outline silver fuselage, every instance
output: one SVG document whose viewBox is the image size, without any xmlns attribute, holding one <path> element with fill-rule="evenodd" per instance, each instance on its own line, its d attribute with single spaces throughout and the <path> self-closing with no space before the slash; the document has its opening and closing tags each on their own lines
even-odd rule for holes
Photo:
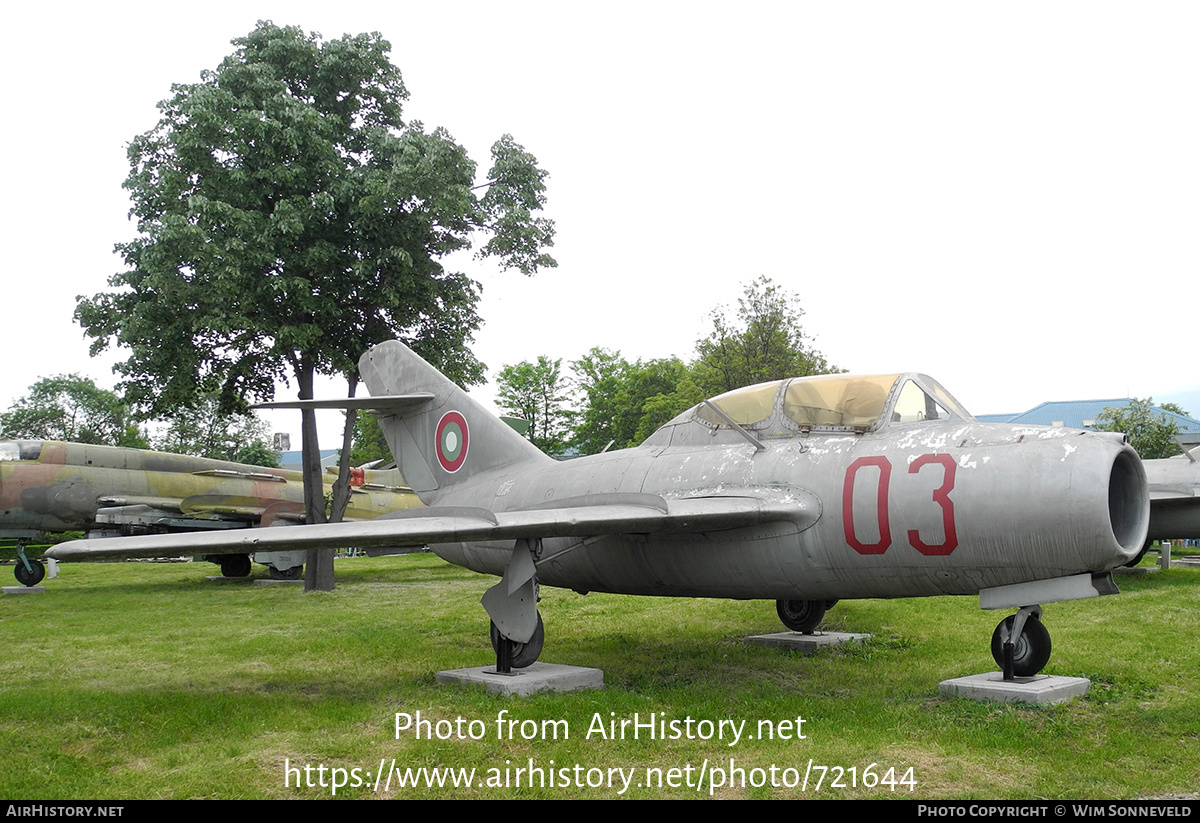
<svg viewBox="0 0 1200 823">
<path fill-rule="evenodd" d="M 537 566 L 540 583 L 577 590 L 649 595 L 771 599 L 844 599 L 976 593 L 985 588 L 1112 569 L 1136 556 L 1144 541 L 1148 512 L 1145 478 L 1135 452 L 1119 436 L 1061 428 L 1018 427 L 960 420 L 889 425 L 883 432 L 822 434 L 815 432 L 765 440 L 761 452 L 730 431 L 704 432 L 702 443 L 689 431 L 666 428 L 641 447 L 535 467 L 497 468 L 443 494 L 429 494 L 431 505 L 482 505 L 502 513 L 598 491 L 653 493 L 668 499 L 712 493 L 791 497 L 819 505 L 820 517 L 808 528 L 787 523 L 686 535 L 642 535 L 544 539 Z M 438 544 L 432 548 L 445 559 L 483 573 L 502 574 L 511 554 L 512 542 Z"/>
</svg>

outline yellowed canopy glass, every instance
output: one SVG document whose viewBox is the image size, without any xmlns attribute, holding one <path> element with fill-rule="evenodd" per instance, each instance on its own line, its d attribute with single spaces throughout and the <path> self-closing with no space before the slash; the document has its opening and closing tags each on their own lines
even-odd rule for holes
<svg viewBox="0 0 1200 823">
<path fill-rule="evenodd" d="M 784 393 L 783 412 L 788 418 L 801 426 L 832 426 L 867 427 L 873 424 L 882 413 L 890 390 L 899 375 L 830 375 L 793 379 Z"/>
<path fill-rule="evenodd" d="M 772 381 L 729 391 L 716 397 L 710 401 L 739 425 L 750 426 L 766 420 L 772 416 L 775 398 L 783 381 Z M 714 425 L 727 425 L 726 421 L 702 403 L 696 414 L 698 418 Z"/>
<path fill-rule="evenodd" d="M 785 416 L 801 427 L 822 426 L 869 427 L 880 417 L 892 386 L 900 375 L 851 375 L 837 374 L 769 382 L 731 391 L 709 401 L 741 426 L 752 427 L 772 417 L 781 387 L 783 387 L 782 407 Z M 727 421 L 703 404 L 697 411 L 698 418 L 714 425 L 724 425 Z"/>
</svg>

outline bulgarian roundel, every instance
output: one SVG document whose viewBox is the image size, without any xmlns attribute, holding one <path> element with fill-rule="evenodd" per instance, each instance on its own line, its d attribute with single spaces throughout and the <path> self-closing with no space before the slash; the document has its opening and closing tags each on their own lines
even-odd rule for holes
<svg viewBox="0 0 1200 823">
<path fill-rule="evenodd" d="M 457 471 L 463 466 L 469 446 L 469 434 L 466 418 L 459 411 L 449 411 L 441 417 L 436 428 L 435 452 L 439 463 L 446 472 L 453 473 Z"/>
</svg>

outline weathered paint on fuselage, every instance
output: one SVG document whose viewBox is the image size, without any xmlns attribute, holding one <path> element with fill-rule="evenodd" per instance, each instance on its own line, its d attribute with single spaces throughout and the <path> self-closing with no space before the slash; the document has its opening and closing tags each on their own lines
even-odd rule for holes
<svg viewBox="0 0 1200 823">
<path fill-rule="evenodd" d="M 822 508 L 817 522 L 807 529 L 784 523 L 768 527 L 712 532 L 690 537 L 639 536 L 545 540 L 538 566 L 539 582 L 578 590 L 650 595 L 722 597 L 744 599 L 829 599 L 975 593 L 985 588 L 1115 568 L 1137 554 L 1145 527 L 1145 512 L 1121 510 L 1145 505 L 1136 454 L 1117 436 L 1061 428 L 1013 427 L 967 421 L 938 421 L 888 425 L 883 431 L 858 434 L 812 432 L 765 440 L 762 452 L 730 430 L 696 433 L 695 423 L 676 419 L 638 448 L 514 471 L 501 468 L 472 479 L 468 490 L 432 495 L 435 505 L 487 505 L 497 513 L 603 491 L 654 493 L 668 499 L 748 491 L 756 496 L 804 496 Z M 510 544 L 434 545 L 443 559 L 486 573 L 502 575 L 512 549 Z"/>
<path fill-rule="evenodd" d="M 155 512 L 202 523 L 207 520 L 243 521 L 248 525 L 257 524 L 264 509 L 285 510 L 297 516 L 303 511 L 302 478 L 300 472 L 152 451 L 51 441 L 6 441 L 5 447 L 25 443 L 30 454 L 35 443 L 42 444 L 35 458 L 0 460 L 0 530 L 35 530 L 53 532 L 94 529 L 98 509 L 143 505 Z M 378 489 L 353 488 L 346 519 L 371 519 L 391 511 L 421 505 L 413 493 L 397 489 L 403 482 L 396 471 L 367 471 L 359 482 L 387 487 Z M 334 478 L 325 476 L 328 490 Z"/>
</svg>

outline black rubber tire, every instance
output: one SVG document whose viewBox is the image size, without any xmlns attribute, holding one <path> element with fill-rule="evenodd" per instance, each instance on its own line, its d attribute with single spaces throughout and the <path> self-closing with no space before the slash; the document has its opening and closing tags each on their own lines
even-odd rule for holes
<svg viewBox="0 0 1200 823">
<path fill-rule="evenodd" d="M 826 612 L 828 601 L 820 600 L 777 600 L 777 613 L 782 623 L 790 630 L 807 634 L 813 633 L 822 620 Z"/>
<path fill-rule="evenodd" d="M 27 569 L 23 561 L 18 557 L 14 571 L 14 575 L 17 581 L 24 586 L 31 587 L 38 585 L 44 578 L 46 572 L 45 565 L 40 561 L 33 559 L 28 559 L 30 569 Z"/>
<path fill-rule="evenodd" d="M 1051 641 L 1049 632 L 1036 617 L 1030 616 L 1026 621 L 1022 634 L 1014 643 L 1013 664 L 1013 675 L 1019 677 L 1031 677 L 1039 673 L 1049 661 L 1051 654 Z M 992 636 L 991 649 L 994 660 L 1002 671 L 1004 664 L 1004 637 L 1010 632 L 1016 616 L 1010 616 L 998 624 Z"/>
<path fill-rule="evenodd" d="M 305 567 L 301 564 L 284 570 L 278 569 L 273 566 L 268 566 L 268 573 L 270 578 L 276 580 L 299 580 L 303 575 Z"/>
<path fill-rule="evenodd" d="M 230 578 L 241 578 L 249 575 L 252 567 L 250 559 L 248 555 L 227 555 L 220 558 L 219 565 L 221 570 L 222 576 Z"/>
<path fill-rule="evenodd" d="M 1136 556 L 1131 560 L 1124 564 L 1124 567 L 1132 568 L 1138 566 L 1142 561 L 1149 550 L 1152 541 L 1147 540 L 1146 544 Z"/>
<path fill-rule="evenodd" d="M 539 612 L 537 616 L 537 623 L 534 633 L 527 643 L 513 643 L 511 664 L 512 668 L 525 668 L 536 662 L 543 648 L 544 642 L 544 626 Z M 493 651 L 499 655 L 500 643 L 502 638 L 498 629 L 493 621 L 490 625 L 490 635 Z"/>
</svg>

